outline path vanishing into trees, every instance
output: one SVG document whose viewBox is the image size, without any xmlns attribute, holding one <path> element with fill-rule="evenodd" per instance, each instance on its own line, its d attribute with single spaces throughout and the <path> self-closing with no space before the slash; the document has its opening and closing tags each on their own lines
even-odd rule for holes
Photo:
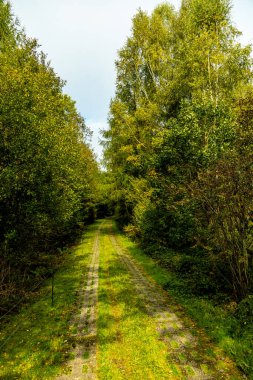
<svg viewBox="0 0 253 380">
<path fill-rule="evenodd" d="M 164 290 L 158 285 L 152 279 L 132 256 L 125 243 L 126 239 L 116 231 L 111 220 L 105 220 L 98 223 L 98 227 L 93 234 L 93 247 L 84 285 L 80 292 L 80 312 L 72 321 L 74 334 L 73 339 L 74 344 L 73 359 L 68 364 L 68 370 L 56 379 L 62 380 L 73 379 L 171 379 L 241 379 L 244 377 L 236 369 L 234 365 L 218 348 L 213 345 L 203 332 L 198 330 L 190 319 L 184 314 L 183 310 L 172 301 Z"/>
</svg>

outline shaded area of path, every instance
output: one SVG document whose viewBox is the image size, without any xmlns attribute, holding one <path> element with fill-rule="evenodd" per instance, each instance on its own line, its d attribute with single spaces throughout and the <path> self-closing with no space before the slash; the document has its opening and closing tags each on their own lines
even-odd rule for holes
<svg viewBox="0 0 253 380">
<path fill-rule="evenodd" d="M 74 318 L 71 324 L 75 330 L 75 334 L 72 336 L 75 347 L 73 354 L 73 360 L 69 363 L 70 373 L 57 377 L 58 380 L 62 380 L 97 379 L 96 372 L 97 363 L 96 359 L 97 343 L 97 317 L 98 285 L 99 278 L 98 277 L 100 246 L 99 242 L 100 236 L 100 229 L 97 229 L 92 251 L 92 256 L 86 279 L 86 283 L 80 293 L 81 301 L 81 305 L 80 314 Z"/>
</svg>

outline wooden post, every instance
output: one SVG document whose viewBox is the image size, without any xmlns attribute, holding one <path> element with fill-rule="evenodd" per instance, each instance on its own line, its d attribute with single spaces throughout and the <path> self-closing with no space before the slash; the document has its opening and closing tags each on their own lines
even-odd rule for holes
<svg viewBox="0 0 253 380">
<path fill-rule="evenodd" d="M 51 284 L 51 305 L 53 308 L 54 304 L 54 272 L 52 273 Z"/>
</svg>

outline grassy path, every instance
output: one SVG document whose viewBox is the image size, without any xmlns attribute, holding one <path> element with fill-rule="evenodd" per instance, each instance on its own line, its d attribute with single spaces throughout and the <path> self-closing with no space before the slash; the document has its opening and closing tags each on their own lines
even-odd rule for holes
<svg viewBox="0 0 253 380">
<path fill-rule="evenodd" d="M 184 380 L 226 379 L 239 380 L 244 378 L 222 351 L 213 345 L 203 332 L 198 330 L 178 305 L 170 299 L 166 292 L 151 278 L 143 268 L 149 271 L 148 260 L 140 264 L 140 257 L 135 254 L 135 246 L 125 237 L 117 233 L 111 220 L 98 221 L 86 231 L 82 242 L 68 255 L 64 265 L 56 275 L 55 304 L 52 308 L 50 301 L 50 282 L 45 284 L 35 302 L 10 319 L 0 330 L 0 380 L 22 379 L 27 380 L 54 379 L 61 380 L 76 379 L 129 380 L 163 379 Z"/>
</svg>

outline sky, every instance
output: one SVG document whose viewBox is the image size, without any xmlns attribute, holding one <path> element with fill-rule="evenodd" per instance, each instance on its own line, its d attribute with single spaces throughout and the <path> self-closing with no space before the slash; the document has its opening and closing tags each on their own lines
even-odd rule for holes
<svg viewBox="0 0 253 380">
<path fill-rule="evenodd" d="M 14 14 L 18 17 L 28 36 L 36 38 L 40 44 L 42 49 L 47 55 L 56 73 L 63 79 L 67 81 L 64 91 L 75 101 L 78 110 L 84 118 L 87 126 L 93 131 L 92 144 L 94 150 L 99 160 L 102 156 L 102 149 L 99 143 L 100 136 L 99 131 L 107 128 L 107 119 L 110 101 L 114 95 L 115 85 L 115 68 L 114 63 L 117 58 L 117 52 L 124 44 L 131 31 L 131 21 L 138 8 L 142 9 L 150 13 L 162 1 L 152 0 L 10 0 Z M 236 27 L 244 33 L 240 40 L 244 44 L 253 43 L 253 0 L 233 0 L 232 18 Z M 174 5 L 177 10 L 182 0 L 170 0 L 169 3 Z"/>
</svg>

